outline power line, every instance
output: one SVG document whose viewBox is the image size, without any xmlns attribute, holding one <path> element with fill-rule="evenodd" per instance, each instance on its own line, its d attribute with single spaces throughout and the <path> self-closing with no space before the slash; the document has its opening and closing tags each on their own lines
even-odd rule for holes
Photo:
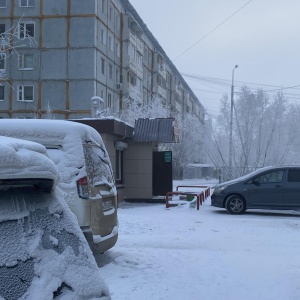
<svg viewBox="0 0 300 300">
<path fill-rule="evenodd" d="M 285 87 L 281 86 L 267 84 L 257 83 L 239 81 L 235 81 L 235 85 L 241 88 L 244 84 L 245 85 L 249 87 L 249 85 L 255 86 L 255 88 L 264 87 L 274 87 L 274 89 L 272 89 L 264 90 L 264 92 L 274 92 L 278 91 L 291 89 L 298 90 L 300 90 L 296 88 L 300 87 L 300 83 L 299 85 L 289 86 Z M 225 81 L 230 82 L 229 80 L 217 78 L 203 76 L 199 75 L 187 74 L 181 73 L 182 76 L 188 77 L 192 80 L 194 81 L 198 80 L 200 81 L 209 82 L 213 84 L 221 86 L 229 87 L 232 85 L 229 83 L 225 83 L 227 82 Z M 300 94 L 286 93 L 288 95 L 294 96 L 298 96 Z M 208 84 L 201 83 L 207 86 L 207 85 Z"/>
<path fill-rule="evenodd" d="M 230 19 L 241 10 L 251 2 L 254 0 L 250 0 L 246 3 L 240 8 L 233 13 L 223 21 L 215 27 L 200 39 L 198 41 L 188 48 L 183 52 L 172 60 L 172 62 L 173 62 L 183 55 L 198 44 L 200 42 L 203 40 L 208 36 L 214 32 L 214 31 L 220 27 L 226 22 Z"/>
<path fill-rule="evenodd" d="M 230 84 L 226 83 L 226 81 L 229 82 L 229 80 L 223 79 L 204 76 L 195 75 L 187 74 L 180 74 L 189 78 L 189 80 L 196 82 L 198 84 L 204 85 L 213 90 L 211 91 L 190 87 L 192 90 L 201 94 L 199 98 L 200 102 L 206 101 L 213 102 L 217 101 L 217 99 L 213 99 L 203 95 L 207 93 L 212 93 L 219 94 L 219 102 L 223 95 L 230 92 L 229 89 Z M 300 99 L 300 93 L 292 93 L 286 91 L 292 89 L 295 91 L 299 91 L 298 87 L 300 87 L 300 85 L 296 85 L 284 87 L 279 87 L 274 85 L 266 84 L 251 83 L 244 82 L 238 81 L 236 85 L 239 89 L 245 86 L 250 89 L 251 93 L 257 91 L 261 86 L 270 87 L 276 87 L 275 89 L 263 90 L 267 94 L 272 97 L 276 96 L 278 91 L 285 90 L 284 95 L 288 101 L 295 103 L 299 103 Z M 209 113 L 208 109 L 204 106 L 207 114 L 214 119 L 216 118 L 213 113 Z M 249 87 L 250 83 L 253 86 Z M 214 113 L 218 114 L 217 112 Z"/>
<path fill-rule="evenodd" d="M 300 83 L 299 85 L 288 87 L 284 87 L 277 89 L 270 90 L 266 90 L 266 92 L 279 90 L 288 89 L 294 89 L 298 87 L 300 87 Z"/>
<path fill-rule="evenodd" d="M 226 86 L 231 86 L 231 81 L 227 79 L 223 79 L 212 77 L 205 76 L 192 74 L 185 73 L 181 73 L 181 75 L 187 77 L 195 79 L 197 79 L 205 81 L 209 81 L 215 83 L 220 83 Z M 248 82 L 240 81 L 235 80 L 235 84 L 240 83 L 240 84 L 251 85 L 262 86 L 269 87 L 273 87 L 276 89 L 272 89 L 274 90 L 291 89 L 295 89 L 298 87 L 300 87 L 300 84 L 292 86 L 284 87 L 281 86 L 268 84 Z M 272 91 L 272 90 L 268 90 L 268 91 Z"/>
</svg>

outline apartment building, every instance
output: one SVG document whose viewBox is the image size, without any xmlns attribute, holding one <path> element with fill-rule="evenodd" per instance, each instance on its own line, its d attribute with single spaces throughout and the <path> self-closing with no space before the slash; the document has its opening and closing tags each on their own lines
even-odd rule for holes
<svg viewBox="0 0 300 300">
<path fill-rule="evenodd" d="M 128 0 L 0 0 L 0 118 L 42 118 L 87 120 L 95 117 L 94 126 L 101 134 L 111 159 L 120 198 L 136 196 L 141 197 L 152 197 L 152 151 L 158 151 L 159 139 L 154 143 L 136 143 L 132 138 L 134 119 L 127 123 L 114 119 L 99 120 L 101 116 L 113 116 L 120 117 L 132 102 L 146 107 L 156 98 L 168 108 L 168 117 L 180 120 L 192 115 L 200 122 L 195 126 L 199 139 L 192 147 L 195 153 L 195 160 L 200 162 L 203 140 L 204 108 L 193 92 Z"/>
<path fill-rule="evenodd" d="M 199 101 L 128 0 L 0 0 L 0 75 L 0 118 L 39 118 L 74 119 L 96 116 L 93 112 L 105 110 L 106 114 L 118 115 L 126 106 L 129 101 L 138 101 L 143 105 L 149 104 L 154 97 L 158 97 L 170 109 L 170 116 L 193 114 L 199 117 L 200 122 L 204 122 L 204 109 Z M 93 96 L 99 96 L 104 101 L 90 101 Z"/>
</svg>

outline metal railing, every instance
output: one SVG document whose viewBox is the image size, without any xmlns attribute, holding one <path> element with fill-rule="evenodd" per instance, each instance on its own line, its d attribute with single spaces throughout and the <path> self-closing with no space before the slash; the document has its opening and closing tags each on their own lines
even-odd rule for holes
<svg viewBox="0 0 300 300">
<path fill-rule="evenodd" d="M 167 192 L 166 197 L 166 208 L 167 208 L 179 205 L 177 204 L 179 203 L 170 203 L 169 198 L 171 196 L 177 195 L 180 196 L 180 195 L 197 197 L 197 202 L 196 200 L 197 206 L 197 210 L 201 209 L 200 208 L 200 204 L 201 206 L 205 200 L 210 196 L 210 187 L 208 186 L 187 186 L 181 185 L 176 187 L 176 191 L 173 191 Z M 197 192 L 183 191 L 179 191 L 179 188 L 204 188 L 205 190 L 206 191 Z"/>
</svg>

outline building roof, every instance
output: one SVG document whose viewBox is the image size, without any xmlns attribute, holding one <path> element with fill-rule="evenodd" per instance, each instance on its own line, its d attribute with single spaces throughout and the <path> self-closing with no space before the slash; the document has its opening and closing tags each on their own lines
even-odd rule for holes
<svg viewBox="0 0 300 300">
<path fill-rule="evenodd" d="M 133 141 L 138 142 L 146 142 L 169 143 L 175 143 L 178 139 L 174 134 L 179 131 L 176 130 L 176 123 L 175 118 L 140 118 L 135 121 L 135 125 L 133 135 Z"/>
<path fill-rule="evenodd" d="M 119 137 L 131 139 L 132 137 L 133 131 L 133 127 L 130 125 L 118 119 L 114 118 L 100 119 L 90 118 L 86 118 L 84 119 L 76 119 L 70 120 L 68 121 L 72 121 L 88 125 L 92 127 L 101 134 L 105 133 L 113 135 L 117 137 Z"/>
</svg>

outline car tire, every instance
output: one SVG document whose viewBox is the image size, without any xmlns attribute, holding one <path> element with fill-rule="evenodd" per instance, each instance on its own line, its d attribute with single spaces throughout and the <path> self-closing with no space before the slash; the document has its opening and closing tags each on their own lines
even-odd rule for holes
<svg viewBox="0 0 300 300">
<path fill-rule="evenodd" d="M 242 214 L 245 212 L 246 208 L 246 203 L 244 199 L 241 196 L 237 195 L 232 195 L 226 200 L 225 205 L 225 207 L 227 211 L 231 214 Z"/>
</svg>

